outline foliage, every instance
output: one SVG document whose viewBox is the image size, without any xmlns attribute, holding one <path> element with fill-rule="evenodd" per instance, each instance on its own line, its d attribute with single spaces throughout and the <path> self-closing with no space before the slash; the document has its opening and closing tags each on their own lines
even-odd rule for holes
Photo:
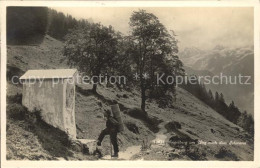
<svg viewBox="0 0 260 168">
<path fill-rule="evenodd" d="M 219 150 L 217 154 L 215 154 L 215 157 L 225 159 L 238 161 L 239 160 L 235 153 L 234 153 L 231 151 L 222 146 Z"/>
<path fill-rule="evenodd" d="M 78 27 L 74 29 L 66 36 L 66 40 L 64 50 L 64 55 L 67 59 L 69 65 L 77 67 L 82 72 L 89 74 L 91 76 L 98 76 L 107 72 L 113 67 L 113 63 L 116 62 L 117 55 L 119 46 L 118 47 L 118 42 L 121 37 L 119 33 L 115 32 L 112 26 L 107 27 L 102 25 L 98 23 L 89 24 L 84 27 Z M 97 87 L 96 83 L 100 82 L 95 77 L 94 80 L 93 90 L 95 93 Z"/>
<path fill-rule="evenodd" d="M 246 113 L 248 112 L 241 113 L 241 112 L 237 106 L 235 104 L 233 100 L 230 104 L 231 105 L 227 105 L 224 99 L 224 95 L 221 93 L 216 92 L 214 97 L 211 90 L 207 91 L 205 86 L 202 82 L 200 84 L 198 80 L 191 84 L 188 79 L 187 81 L 189 82 L 181 84 L 181 87 L 188 91 L 201 100 L 214 109 L 220 114 L 233 123 L 238 125 L 240 126 L 252 135 L 254 134 L 254 121 L 252 115 L 248 114 Z M 192 79 L 197 79 L 196 76 L 191 76 L 194 78 Z"/>
<path fill-rule="evenodd" d="M 11 103 L 13 104 L 8 104 L 6 108 L 7 109 L 6 112 L 8 117 L 16 120 L 24 120 L 27 112 L 27 109 L 23 106 L 21 104 L 15 103 Z"/>
<path fill-rule="evenodd" d="M 20 93 L 15 94 L 17 95 L 7 95 L 7 100 L 8 104 L 16 103 L 17 104 L 22 104 L 22 94 Z"/>
<path fill-rule="evenodd" d="M 141 149 L 141 151 L 144 151 L 151 150 L 151 144 L 152 146 L 151 142 L 148 141 L 148 138 L 146 138 L 142 140 Z"/>
<path fill-rule="evenodd" d="M 154 14 L 148 13 L 144 10 L 134 11 L 130 19 L 130 26 L 132 31 L 130 37 L 131 41 L 129 45 L 129 51 L 133 60 L 135 71 L 140 78 L 140 82 L 138 84 L 140 87 L 142 100 L 141 105 L 141 109 L 145 111 L 145 102 L 147 98 L 147 94 L 146 91 L 149 90 L 152 95 L 156 95 L 152 93 L 159 87 L 164 92 L 170 88 L 174 90 L 174 85 L 170 84 L 170 85 L 165 84 L 163 85 L 157 85 L 156 80 L 156 74 L 162 73 L 166 75 L 172 75 L 173 72 L 177 72 L 176 69 L 180 70 L 181 62 L 177 56 L 178 49 L 177 45 L 177 41 L 174 36 L 174 34 L 170 34 L 164 26 Z M 149 79 L 144 77 L 145 73 L 149 75 Z"/>
<path fill-rule="evenodd" d="M 252 135 L 254 135 L 254 120 L 251 114 L 248 114 L 245 110 L 240 116 L 238 119 L 238 120 L 237 124 L 243 128 Z"/>
<path fill-rule="evenodd" d="M 7 10 L 7 43 L 10 44 L 23 44 L 40 43 L 43 38 L 46 32 L 48 21 L 48 9 L 45 7 L 8 7 Z"/>
<path fill-rule="evenodd" d="M 48 19 L 49 21 L 47 34 L 55 38 L 60 40 L 64 40 L 64 38 L 69 31 L 71 29 L 78 25 L 80 21 L 78 21 L 70 15 L 66 15 L 66 16 L 62 13 L 52 9 L 48 9 Z"/>
</svg>

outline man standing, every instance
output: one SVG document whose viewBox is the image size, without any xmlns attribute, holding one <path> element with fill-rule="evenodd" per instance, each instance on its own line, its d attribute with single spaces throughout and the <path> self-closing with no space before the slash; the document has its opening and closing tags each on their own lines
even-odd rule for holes
<svg viewBox="0 0 260 168">
<path fill-rule="evenodd" d="M 101 146 L 102 141 L 105 136 L 106 135 L 110 135 L 110 139 L 114 149 L 114 155 L 111 156 L 114 157 L 118 157 L 118 152 L 119 152 L 117 140 L 117 134 L 119 130 L 119 122 L 113 117 L 112 116 L 111 111 L 107 110 L 106 110 L 104 114 L 104 116 L 106 119 L 106 127 L 101 133 L 99 136 L 97 143 L 98 146 Z"/>
</svg>

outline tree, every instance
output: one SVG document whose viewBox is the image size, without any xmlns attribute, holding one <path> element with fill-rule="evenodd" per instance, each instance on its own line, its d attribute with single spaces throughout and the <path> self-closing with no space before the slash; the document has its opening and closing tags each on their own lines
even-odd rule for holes
<svg viewBox="0 0 260 168">
<path fill-rule="evenodd" d="M 224 95 L 221 93 L 220 96 L 220 100 L 218 101 L 225 103 Z"/>
<path fill-rule="evenodd" d="M 215 102 L 218 102 L 219 100 L 219 94 L 216 90 L 215 95 Z"/>
<path fill-rule="evenodd" d="M 111 62 L 110 65 L 111 68 L 109 70 L 111 71 L 107 73 L 109 74 L 113 73 L 113 75 L 122 76 L 123 76 L 127 79 L 127 83 L 121 83 L 120 82 L 120 87 L 118 83 L 116 83 L 119 89 L 123 88 L 122 87 L 128 90 L 129 92 L 134 85 L 133 76 L 133 67 L 132 69 L 133 61 L 132 56 L 130 51 L 129 50 L 129 46 L 131 45 L 131 41 L 128 36 L 125 37 L 119 33 L 118 45 L 118 51 L 115 59 L 116 61 Z"/>
<path fill-rule="evenodd" d="M 78 67 L 81 72 L 84 72 L 92 76 L 98 76 L 109 68 L 110 63 L 115 61 L 118 49 L 118 40 L 120 35 L 113 30 L 112 26 L 107 27 L 102 25 L 98 23 L 92 23 L 94 24 L 89 24 L 84 27 L 77 27 L 66 36 L 66 40 L 64 50 L 64 56 L 67 58 L 69 65 Z M 97 86 L 99 82 L 98 77 L 94 77 L 92 83 L 93 81 L 93 92 L 96 92 Z"/>
<path fill-rule="evenodd" d="M 209 89 L 208 94 L 208 99 L 206 101 L 207 104 L 212 107 L 214 106 L 214 99 L 212 91 Z"/>
<path fill-rule="evenodd" d="M 247 120 L 245 128 L 251 135 L 254 135 L 254 120 L 252 115 L 250 114 L 248 114 Z"/>
<path fill-rule="evenodd" d="M 244 111 L 240 116 L 238 120 L 237 124 L 243 128 L 252 135 L 254 134 L 254 120 L 251 114 L 248 114 L 247 111 Z"/>
<path fill-rule="evenodd" d="M 7 40 L 8 44 L 26 44 L 41 43 L 43 39 L 46 32 L 47 27 L 48 13 L 48 9 L 45 7 L 8 7 L 7 10 Z"/>
<path fill-rule="evenodd" d="M 79 21 L 78 21 L 70 15 L 66 15 L 66 16 L 62 13 L 52 9 L 48 9 L 49 17 L 48 30 L 47 34 L 55 38 L 60 40 L 64 40 L 64 38 L 69 31 L 71 29 L 72 29 L 77 26 L 81 22 Z"/>
<path fill-rule="evenodd" d="M 141 109 L 145 112 L 145 104 L 147 97 L 146 90 L 153 90 L 155 87 L 155 73 L 166 73 L 168 74 L 174 72 L 173 66 L 176 61 L 177 57 L 175 57 L 178 51 L 177 42 L 173 35 L 170 34 L 154 14 L 148 13 L 144 10 L 134 11 L 130 19 L 131 35 L 132 41 L 131 45 L 135 66 L 136 72 L 140 78 L 139 84 L 141 91 L 141 96 L 142 100 L 141 105 Z M 148 73 L 149 78 L 144 77 Z M 160 88 L 164 90 L 165 85 Z"/>
<path fill-rule="evenodd" d="M 237 124 L 239 118 L 241 114 L 241 113 L 237 107 L 236 108 L 235 104 L 233 100 L 228 107 L 228 110 L 227 119 L 236 124 Z"/>
<path fill-rule="evenodd" d="M 235 104 L 233 100 L 229 106 L 225 103 L 224 95 L 221 92 L 219 95 L 217 91 L 215 94 L 215 100 L 214 98 L 211 90 L 207 91 L 204 84 L 192 84 L 188 82 L 182 85 L 181 85 L 184 89 L 188 91 L 201 100 L 207 104 L 212 108 L 216 110 L 216 112 L 220 114 L 233 123 L 238 125 L 243 128 L 249 133 L 252 135 L 254 134 L 254 121 L 253 116 L 245 111 L 242 114 L 239 109 Z"/>
<path fill-rule="evenodd" d="M 230 109 L 234 109 L 236 107 L 234 102 L 233 99 L 229 106 Z"/>
<path fill-rule="evenodd" d="M 212 99 L 213 99 L 213 95 L 211 90 L 209 88 L 209 98 Z"/>
</svg>

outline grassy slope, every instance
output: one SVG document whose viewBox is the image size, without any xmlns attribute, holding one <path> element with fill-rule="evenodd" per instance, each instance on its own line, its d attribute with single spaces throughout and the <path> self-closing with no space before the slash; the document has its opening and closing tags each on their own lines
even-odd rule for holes
<svg viewBox="0 0 260 168">
<path fill-rule="evenodd" d="M 228 141 L 233 140 L 240 141 L 244 141 L 245 134 L 242 129 L 225 119 L 209 107 L 181 88 L 177 88 L 177 100 L 174 104 L 174 108 L 169 108 L 163 109 L 159 108 L 155 102 L 147 102 L 147 108 L 149 115 L 157 118 L 163 121 L 162 125 L 170 121 L 178 121 L 182 127 L 181 131 L 192 138 L 207 141 Z M 117 90 L 113 88 L 98 87 L 98 93 L 102 96 L 84 94 L 81 92 L 77 92 L 76 99 L 76 120 L 78 137 L 83 138 L 96 139 L 102 128 L 104 128 L 105 122 L 102 118 L 102 113 L 104 109 L 108 109 L 109 101 L 116 100 L 120 103 L 124 110 L 140 106 L 140 95 L 136 92 L 133 93 Z M 37 46 L 8 46 L 8 65 L 20 68 L 23 72 L 29 69 L 66 68 L 67 67 L 64 62 L 60 63 L 62 56 L 61 50 L 63 45 L 62 43 L 48 36 L 47 36 L 41 45 Z M 121 149 L 128 146 L 140 144 L 144 138 L 153 139 L 155 135 L 142 121 L 133 118 L 123 113 L 124 122 L 135 123 L 138 127 L 140 134 L 135 134 L 127 129 L 125 132 L 119 135 L 119 142 Z M 12 127 L 22 130 L 11 135 L 7 134 L 7 148 L 10 153 L 16 152 L 17 148 L 14 144 L 22 142 L 25 144 L 29 141 L 27 138 L 23 138 L 23 135 L 27 130 L 20 126 L 18 123 L 7 120 L 8 124 Z M 253 160 L 253 146 L 251 144 L 244 146 L 227 146 L 227 148 L 237 155 L 240 160 Z M 217 159 L 213 156 L 220 148 L 220 146 L 207 146 L 207 150 L 213 151 L 208 155 L 208 159 Z M 21 92 L 22 88 L 8 84 L 8 94 L 14 94 L 17 92 Z M 109 141 L 107 137 L 104 142 L 105 148 L 107 153 L 109 146 Z M 42 149 L 41 143 L 37 143 L 37 147 L 41 153 L 46 153 Z M 81 86 L 79 87 L 85 90 L 92 88 L 90 86 Z M 22 159 L 18 156 L 11 157 L 11 159 Z M 128 98 L 122 98 L 124 94 L 128 95 Z M 26 153 L 28 149 L 26 148 L 21 151 Z M 16 136 L 20 136 L 22 140 L 16 138 Z M 16 143 L 10 142 L 15 139 Z M 50 153 L 48 157 L 53 157 Z M 215 130 L 213 134 L 211 130 Z M 25 157 L 29 159 L 31 157 Z"/>
</svg>

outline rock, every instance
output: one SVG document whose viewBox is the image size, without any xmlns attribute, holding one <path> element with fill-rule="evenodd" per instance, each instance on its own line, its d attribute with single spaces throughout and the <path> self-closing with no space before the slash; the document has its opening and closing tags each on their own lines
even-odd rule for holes
<svg viewBox="0 0 260 168">
<path fill-rule="evenodd" d="M 130 122 L 126 122 L 125 125 L 129 131 L 133 132 L 135 134 L 139 134 L 139 129 L 136 125 L 135 123 Z"/>
<path fill-rule="evenodd" d="M 133 109 L 128 109 L 126 112 L 126 114 L 130 115 L 132 117 L 140 119 L 146 119 L 148 115 L 147 112 L 142 110 L 143 109 L 137 108 L 131 108 Z"/>
<path fill-rule="evenodd" d="M 84 154 L 94 154 L 94 153 L 96 150 L 96 142 L 95 140 L 83 139 L 75 139 L 77 140 L 72 140 L 72 150 L 76 151 L 77 152 L 82 152 Z"/>
<path fill-rule="evenodd" d="M 118 101 L 116 100 L 112 100 L 113 105 L 114 104 L 118 104 Z"/>
<path fill-rule="evenodd" d="M 177 153 L 170 153 L 169 152 L 168 157 L 173 158 L 177 158 L 181 156 Z"/>
<path fill-rule="evenodd" d="M 80 143 L 76 142 L 72 142 L 72 143 L 71 147 L 73 151 L 80 152 L 82 152 L 82 145 Z"/>
<path fill-rule="evenodd" d="M 125 88 L 126 91 L 131 92 L 132 91 L 131 87 L 127 86 Z"/>
<path fill-rule="evenodd" d="M 129 96 L 127 94 L 123 94 L 123 98 L 129 98 Z"/>
<path fill-rule="evenodd" d="M 102 105 L 103 107 L 102 102 L 99 101 L 97 102 L 98 106 L 102 107 Z"/>
<path fill-rule="evenodd" d="M 98 156 L 96 157 L 101 158 L 103 156 L 102 151 L 102 149 L 101 148 L 97 146 L 95 152 L 94 150 L 93 155 Z"/>
<path fill-rule="evenodd" d="M 169 145 L 174 148 L 181 149 L 187 148 L 189 146 L 193 143 L 196 143 L 194 139 L 191 138 L 187 135 L 182 132 L 178 131 L 183 135 L 175 135 L 170 137 L 169 140 Z"/>
<path fill-rule="evenodd" d="M 172 149 L 171 152 L 175 152 L 176 150 L 177 149 Z"/>
<path fill-rule="evenodd" d="M 213 133 L 214 135 L 215 131 L 215 130 L 211 128 L 210 130 L 212 134 Z"/>
<path fill-rule="evenodd" d="M 239 131 L 241 130 L 237 127 L 235 127 L 235 130 Z"/>
<path fill-rule="evenodd" d="M 90 153 L 89 148 L 87 145 L 88 144 L 83 144 L 82 149 L 82 153 L 85 154 L 89 154 Z"/>
<path fill-rule="evenodd" d="M 99 118 L 103 118 L 103 116 L 102 115 L 98 115 L 95 117 Z"/>
<path fill-rule="evenodd" d="M 173 132 L 177 130 L 182 128 L 180 123 L 175 121 L 171 121 L 169 122 L 165 125 L 165 129 L 166 128 L 168 132 Z"/>
</svg>

